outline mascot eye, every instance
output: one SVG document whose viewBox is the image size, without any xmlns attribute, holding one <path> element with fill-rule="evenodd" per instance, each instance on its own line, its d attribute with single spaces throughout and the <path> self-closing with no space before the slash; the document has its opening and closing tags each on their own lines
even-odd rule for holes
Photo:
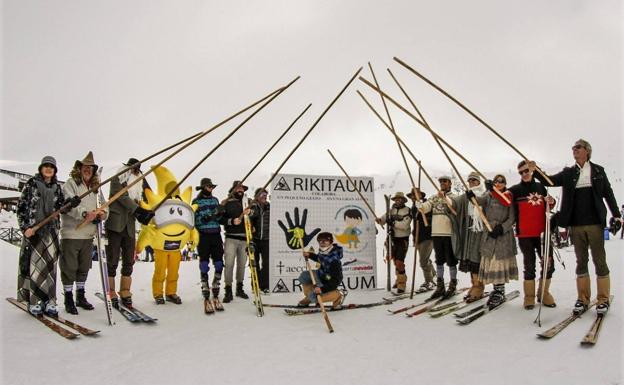
<svg viewBox="0 0 624 385">
<path fill-rule="evenodd" d="M 180 216 L 184 215 L 183 214 L 181 208 L 177 208 L 177 211 Z"/>
<path fill-rule="evenodd" d="M 170 208 L 169 212 L 172 216 L 173 215 L 175 211 L 174 208 Z"/>
</svg>

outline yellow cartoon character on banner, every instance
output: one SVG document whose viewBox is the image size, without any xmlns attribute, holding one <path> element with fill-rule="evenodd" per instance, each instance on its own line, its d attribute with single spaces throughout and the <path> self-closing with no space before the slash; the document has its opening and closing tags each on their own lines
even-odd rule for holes
<svg viewBox="0 0 624 385">
<path fill-rule="evenodd" d="M 166 300 L 181 305 L 181 300 L 177 293 L 178 272 L 181 259 L 181 251 L 188 242 L 195 249 L 200 236 L 194 226 L 194 212 L 198 206 L 190 206 L 192 187 L 188 186 L 181 194 L 179 188 L 172 193 L 171 198 L 166 200 L 155 212 L 155 216 L 149 225 L 143 226 L 138 238 L 136 249 L 139 253 L 148 245 L 154 249 L 154 272 L 152 280 L 152 288 L 153 296 L 157 304 L 164 304 Z M 176 178 L 167 168 L 160 166 L 153 169 L 157 180 L 157 194 L 148 188 L 144 190 L 148 202 L 141 201 L 141 206 L 145 209 L 153 209 L 177 184 Z"/>
</svg>

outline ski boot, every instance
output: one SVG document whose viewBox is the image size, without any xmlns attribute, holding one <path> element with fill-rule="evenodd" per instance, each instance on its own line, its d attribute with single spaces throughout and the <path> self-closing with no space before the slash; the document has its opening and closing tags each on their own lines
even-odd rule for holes
<svg viewBox="0 0 624 385">
<path fill-rule="evenodd" d="M 65 311 L 70 314 L 77 315 L 78 311 L 75 305 L 72 291 L 65 291 L 64 294 L 64 301 Z"/>
<path fill-rule="evenodd" d="M 54 300 L 50 300 L 46 302 L 45 307 L 45 311 L 46 315 L 53 317 L 59 316 L 58 315 L 58 308 L 55 301 Z"/>
<path fill-rule="evenodd" d="M 225 294 L 223 300 L 224 303 L 228 303 L 232 301 L 233 299 L 232 287 L 227 285 L 225 287 Z"/>
<path fill-rule="evenodd" d="M 155 296 L 154 299 L 156 304 L 159 305 L 165 304 L 165 300 L 163 296 Z"/>
<path fill-rule="evenodd" d="M 40 316 L 42 313 L 42 307 L 40 303 L 36 303 L 38 304 L 30 305 L 29 303 L 28 307 L 28 311 L 31 312 L 29 313 L 35 316 Z"/>
<path fill-rule="evenodd" d="M 219 297 L 219 293 L 220 289 L 218 285 L 212 289 L 213 294 L 213 298 L 212 302 L 213 306 L 216 311 L 224 311 L 224 308 L 218 297 Z"/>
<path fill-rule="evenodd" d="M 171 302 L 178 305 L 183 303 L 180 297 L 176 294 L 172 294 L 170 295 L 166 295 L 165 298 L 167 302 Z"/>
<path fill-rule="evenodd" d="M 119 309 L 119 301 L 118 297 L 112 297 L 111 300 L 111 304 L 113 308 L 118 309 Z"/>
<path fill-rule="evenodd" d="M 494 289 L 492 293 L 491 293 L 487 302 L 487 306 L 491 309 L 492 309 L 501 305 L 505 300 L 505 289 L 504 285 L 500 285 L 496 284 L 498 285 L 494 285 Z"/>
<path fill-rule="evenodd" d="M 77 289 L 75 306 L 82 308 L 86 310 L 93 310 L 94 306 L 88 302 L 85 296 L 85 289 Z"/>
<path fill-rule="evenodd" d="M 610 302 L 602 302 L 604 303 L 600 303 L 596 308 L 597 314 L 600 315 L 604 315 L 608 312 L 610 304 L 608 303 Z"/>
<path fill-rule="evenodd" d="M 437 281 L 436 285 L 436 289 L 430 297 L 429 299 L 431 300 L 439 298 L 445 295 L 446 292 L 443 278 L 438 278 Z"/>
<path fill-rule="evenodd" d="M 582 314 L 583 313 L 588 310 L 588 305 L 584 303 L 580 300 L 576 300 L 573 310 L 573 314 L 578 315 Z"/>
<path fill-rule="evenodd" d="M 457 286 L 457 279 L 451 279 L 449 282 L 448 288 L 442 297 L 443 299 L 447 299 L 455 295 Z"/>
<path fill-rule="evenodd" d="M 241 282 L 237 282 L 236 286 L 236 290 L 235 295 L 243 299 L 247 299 L 249 298 L 247 294 L 244 292 L 243 287 L 243 283 Z"/>
<path fill-rule="evenodd" d="M 132 297 L 130 296 L 126 297 L 120 297 L 121 304 L 125 307 L 129 309 L 132 309 L 133 304 L 132 301 Z"/>
</svg>

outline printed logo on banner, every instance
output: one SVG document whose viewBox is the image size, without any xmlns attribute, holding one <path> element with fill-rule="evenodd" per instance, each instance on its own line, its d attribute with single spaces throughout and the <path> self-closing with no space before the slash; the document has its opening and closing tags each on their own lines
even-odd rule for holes
<svg viewBox="0 0 624 385">
<path fill-rule="evenodd" d="M 374 228 L 370 227 L 368 213 L 362 207 L 355 205 L 348 205 L 342 207 L 336 211 L 334 218 L 336 225 L 335 238 L 338 243 L 344 247 L 344 253 L 364 251 L 367 247 L 369 242 L 361 242 L 361 239 L 365 239 L 370 232 L 374 235 Z M 354 260 L 348 263 L 356 262 Z"/>
<path fill-rule="evenodd" d="M 280 278 L 274 287 L 275 288 L 271 291 L 274 293 L 288 293 L 290 292 L 287 287 L 284 281 Z"/>
<path fill-rule="evenodd" d="M 274 190 L 281 191 L 291 191 L 290 187 L 289 186 L 284 177 L 281 177 L 273 188 Z"/>
<path fill-rule="evenodd" d="M 293 211 L 294 215 L 294 223 L 289 212 L 284 213 L 288 226 L 288 228 L 281 219 L 277 221 L 284 234 L 286 243 L 290 249 L 296 250 L 307 246 L 310 242 L 321 230 L 320 228 L 314 229 L 311 233 L 307 234 L 305 229 L 308 213 L 308 208 L 303 209 L 302 217 L 299 216 L 299 207 L 295 207 Z"/>
</svg>

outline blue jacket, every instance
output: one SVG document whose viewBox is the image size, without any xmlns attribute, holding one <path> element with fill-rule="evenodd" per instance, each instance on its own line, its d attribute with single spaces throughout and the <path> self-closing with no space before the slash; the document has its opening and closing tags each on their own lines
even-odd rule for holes
<svg viewBox="0 0 624 385">
<path fill-rule="evenodd" d="M 334 243 L 332 248 L 328 254 L 310 254 L 310 259 L 320 263 L 320 267 L 317 271 L 323 286 L 321 288 L 322 292 L 324 293 L 336 290 L 341 283 L 343 278 L 341 260 L 343 256 L 343 248 Z"/>
<path fill-rule="evenodd" d="M 195 228 L 201 233 L 220 233 L 221 231 L 219 221 L 222 215 L 222 211 L 218 199 L 211 195 L 209 196 L 202 191 L 195 198 L 191 203 L 199 205 L 195 213 Z"/>
</svg>

